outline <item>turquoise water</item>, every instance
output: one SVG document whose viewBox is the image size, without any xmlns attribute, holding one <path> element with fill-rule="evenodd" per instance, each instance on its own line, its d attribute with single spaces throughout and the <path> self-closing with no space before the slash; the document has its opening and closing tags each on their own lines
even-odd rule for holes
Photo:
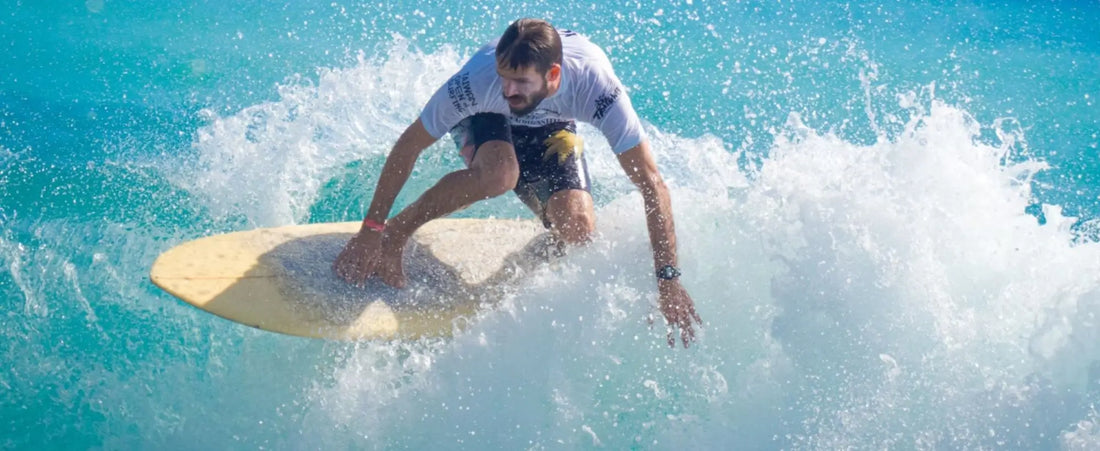
<svg viewBox="0 0 1100 451">
<path fill-rule="evenodd" d="M 674 2 L 670 3 L 488 2 L 477 6 L 450 4 L 90 1 L 72 2 L 12 0 L 0 7 L 1 76 L 0 84 L 0 445 L 5 448 L 527 448 L 947 449 L 961 448 L 1094 449 L 1100 445 L 1100 220 L 1100 40 L 1097 2 Z M 147 272 L 157 254 L 187 239 L 251 227 L 360 219 L 386 151 L 434 90 L 476 48 L 519 16 L 542 16 L 604 45 L 649 129 L 661 168 L 672 190 L 686 284 L 706 324 L 696 347 L 671 351 L 646 320 L 654 301 L 641 203 L 597 131 L 584 128 L 603 238 L 539 274 L 454 339 L 442 341 L 341 343 L 293 338 L 245 328 L 187 307 L 149 284 Z M 398 203 L 402 206 L 462 161 L 442 143 L 426 151 Z M 525 216 L 521 203 L 505 196 L 468 209 L 463 216 Z"/>
</svg>

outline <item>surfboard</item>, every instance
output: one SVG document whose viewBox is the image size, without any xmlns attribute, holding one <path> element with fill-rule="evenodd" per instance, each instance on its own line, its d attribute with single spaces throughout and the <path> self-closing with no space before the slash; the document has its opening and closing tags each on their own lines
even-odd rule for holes
<svg viewBox="0 0 1100 451">
<path fill-rule="evenodd" d="M 186 242 L 164 252 L 155 260 L 150 272 L 151 281 L 163 290 L 196 307 L 232 321 L 270 331 L 299 336 L 343 340 L 386 339 L 446 336 L 459 329 L 482 307 L 498 301 L 507 288 L 547 256 L 551 240 L 541 225 L 533 221 L 492 219 L 443 219 L 431 221 L 416 232 L 405 249 L 404 260 L 407 284 L 403 289 L 391 288 L 372 278 L 362 288 L 347 283 L 334 274 L 330 265 L 360 226 L 360 222 L 326 223 L 267 228 L 216 235 Z"/>
</svg>

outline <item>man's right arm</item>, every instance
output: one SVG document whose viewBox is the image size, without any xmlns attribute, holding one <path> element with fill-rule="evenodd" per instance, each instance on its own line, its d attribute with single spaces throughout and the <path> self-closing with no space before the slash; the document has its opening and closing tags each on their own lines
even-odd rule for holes
<svg viewBox="0 0 1100 451">
<path fill-rule="evenodd" d="M 425 128 L 422 122 L 419 118 L 403 132 L 388 156 L 378 180 L 371 204 L 365 219 L 361 233 L 367 230 L 365 222 L 372 221 L 382 225 L 388 217 L 397 196 L 407 180 L 421 152 L 437 140 Z"/>
<path fill-rule="evenodd" d="M 384 224 L 398 194 L 407 180 L 420 153 L 436 140 L 425 128 L 418 118 L 400 137 L 388 156 L 377 184 L 370 208 L 358 233 L 352 237 L 333 263 L 333 270 L 337 275 L 350 283 L 361 284 L 373 274 L 378 260 L 382 234 L 376 224 Z"/>
</svg>

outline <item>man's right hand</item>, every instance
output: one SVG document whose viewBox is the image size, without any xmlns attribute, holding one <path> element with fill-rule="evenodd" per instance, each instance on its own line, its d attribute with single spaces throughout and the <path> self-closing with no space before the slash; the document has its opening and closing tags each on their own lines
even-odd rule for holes
<svg viewBox="0 0 1100 451">
<path fill-rule="evenodd" d="M 381 256 L 382 233 L 365 228 L 351 238 L 333 264 L 332 269 L 339 277 L 352 284 L 362 286 L 368 278 L 374 274 Z"/>
</svg>

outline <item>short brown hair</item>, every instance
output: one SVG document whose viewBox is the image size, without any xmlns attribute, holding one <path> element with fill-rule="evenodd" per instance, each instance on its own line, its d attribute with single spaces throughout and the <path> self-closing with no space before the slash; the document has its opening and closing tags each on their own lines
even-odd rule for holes
<svg viewBox="0 0 1100 451">
<path fill-rule="evenodd" d="M 562 43 L 556 29 L 549 23 L 544 20 L 525 18 L 513 22 L 505 31 L 497 45 L 496 52 L 497 63 L 499 67 L 504 67 L 514 70 L 521 68 L 534 66 L 540 73 L 544 74 L 555 64 L 561 64 L 562 56 Z"/>
</svg>

